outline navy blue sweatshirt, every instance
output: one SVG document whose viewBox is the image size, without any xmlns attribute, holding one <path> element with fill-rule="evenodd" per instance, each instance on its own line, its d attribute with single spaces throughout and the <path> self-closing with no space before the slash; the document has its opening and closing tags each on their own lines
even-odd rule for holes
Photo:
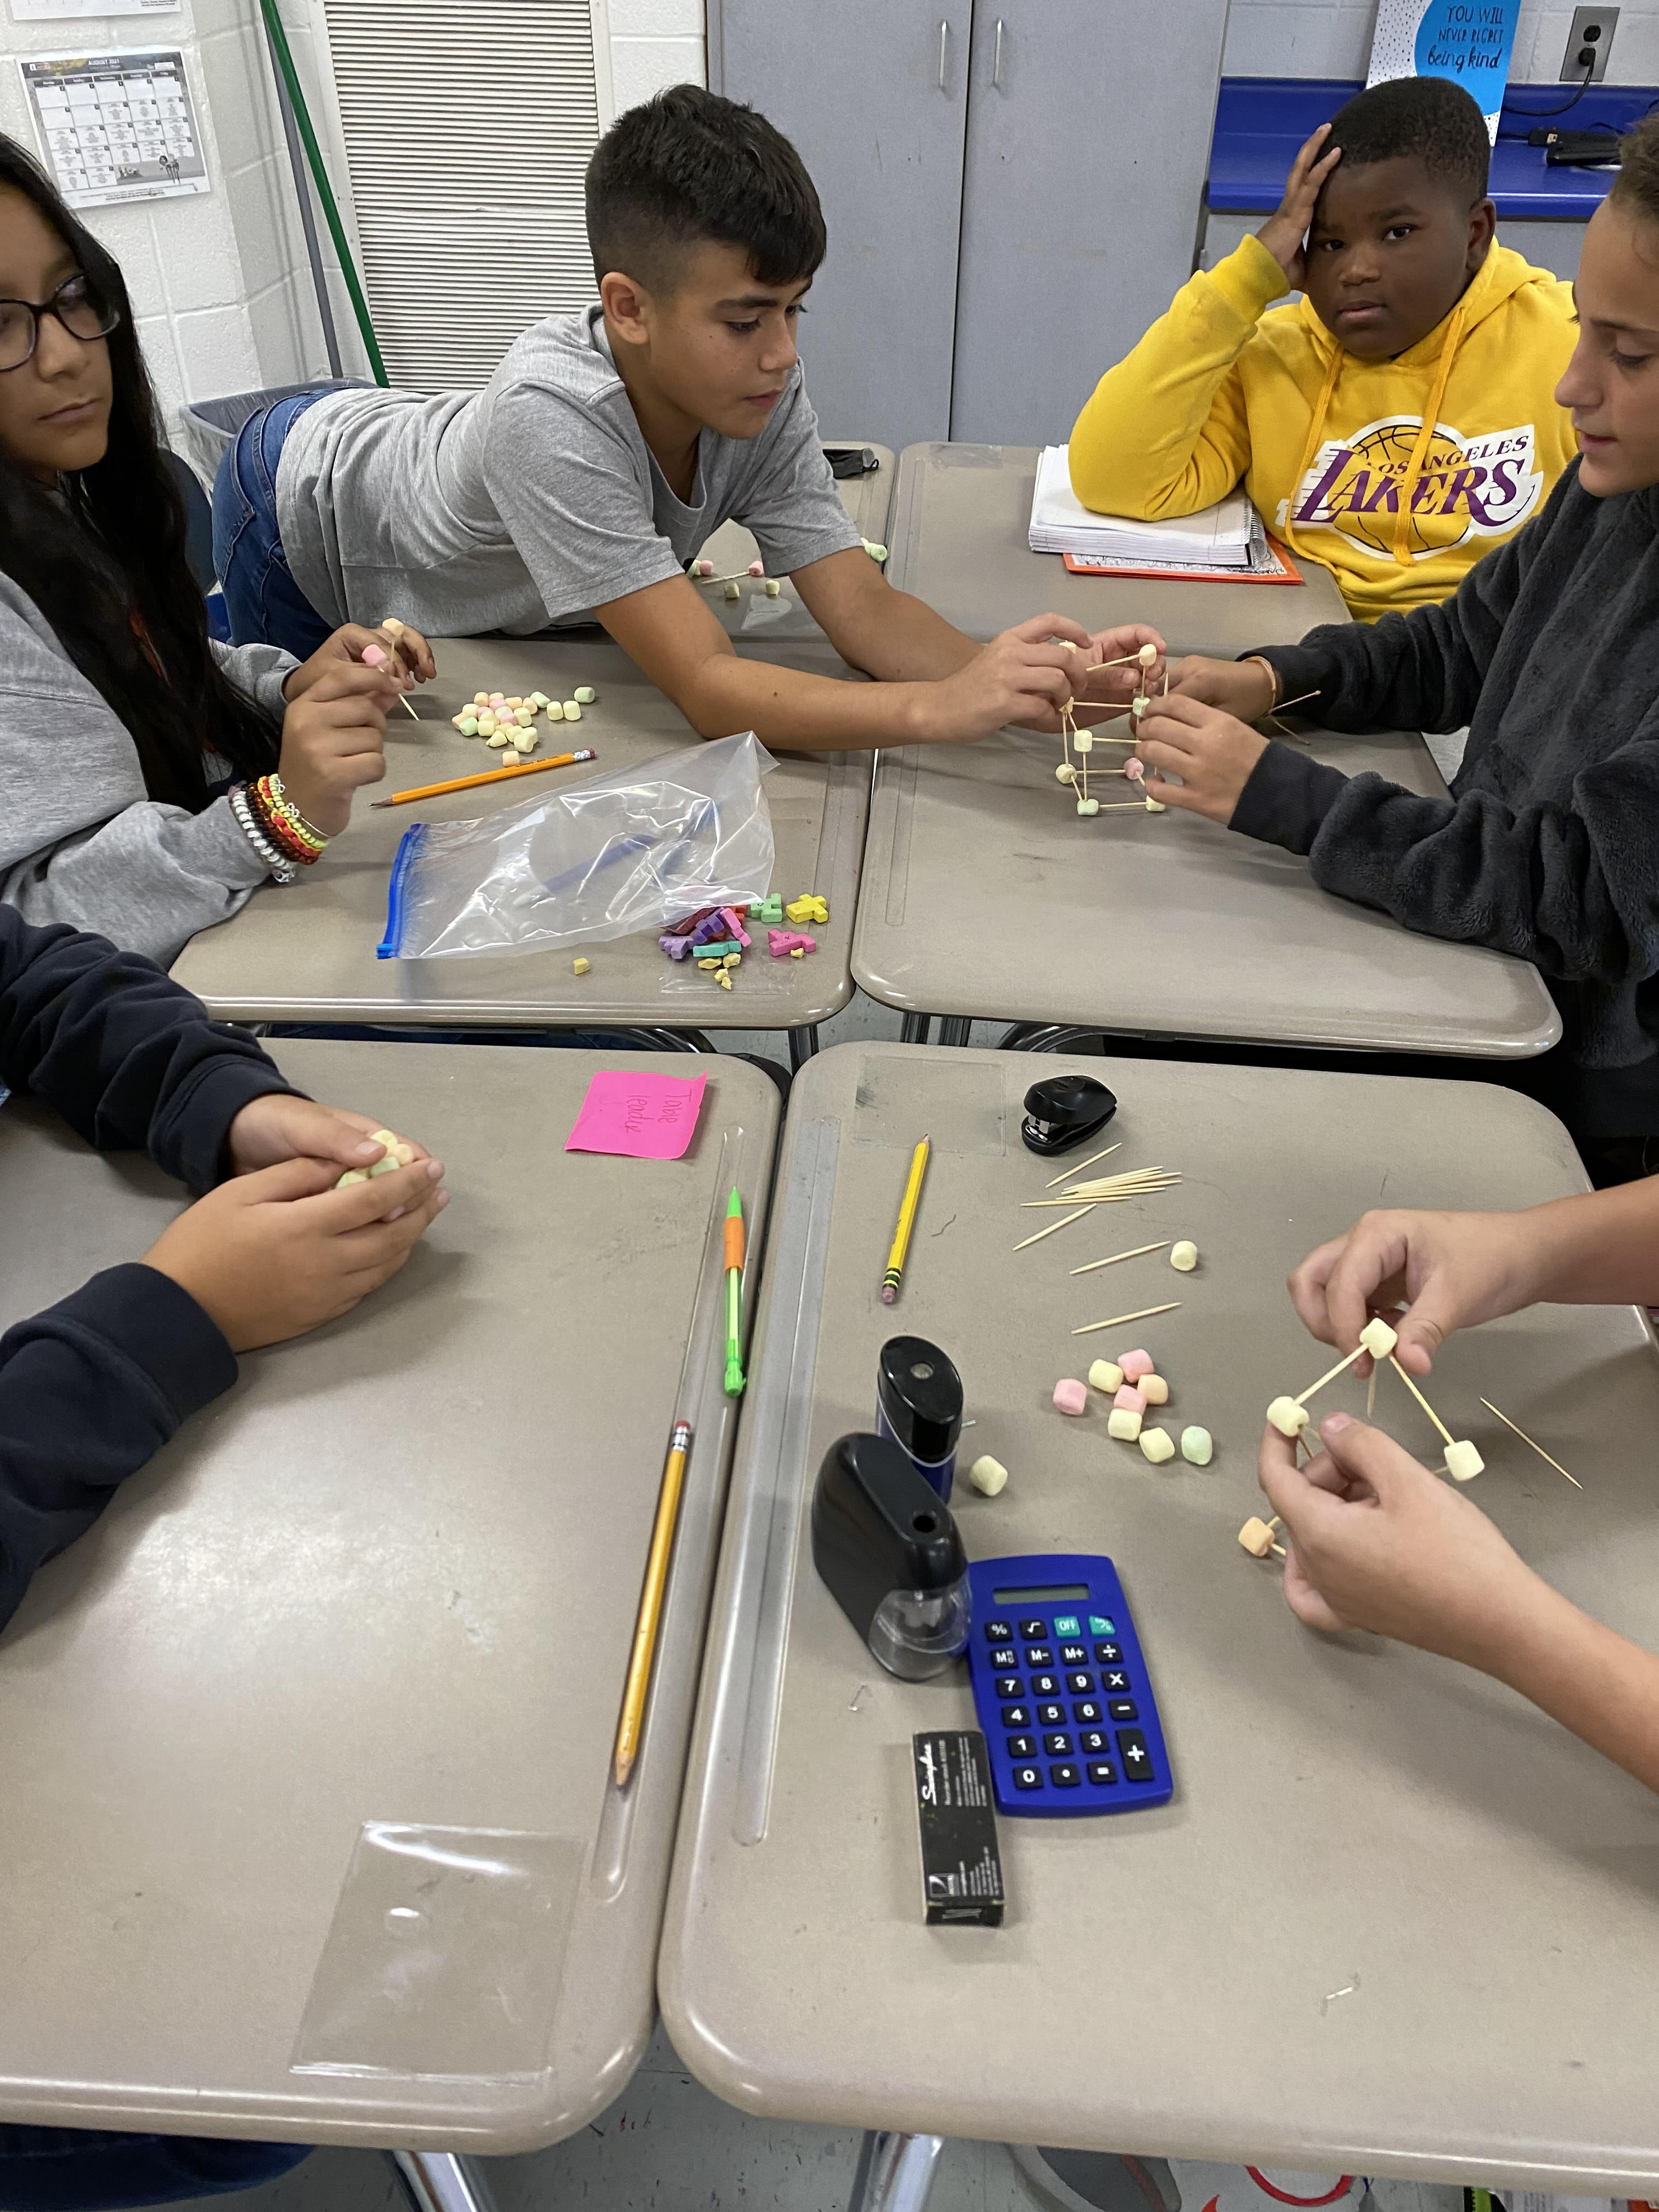
<svg viewBox="0 0 1659 2212">
<path fill-rule="evenodd" d="M 1537 519 L 1470 570 L 1452 599 L 1376 622 L 1315 629 L 1299 646 L 1261 649 L 1281 677 L 1281 697 L 1317 690 L 1304 711 L 1334 730 L 1470 728 L 1467 749 L 1449 799 L 1421 798 L 1371 772 L 1350 777 L 1285 744 L 1271 744 L 1248 781 L 1229 826 L 1309 857 L 1313 878 L 1326 890 L 1386 912 L 1408 929 L 1519 955 L 1540 969 L 1564 1018 L 1559 1109 L 1577 1132 L 1603 1139 L 1659 1133 L 1659 487 L 1598 500 L 1581 489 L 1575 461 Z"/>
<path fill-rule="evenodd" d="M 34 1570 L 90 1527 L 121 1480 L 143 1465 L 190 1415 L 234 1382 L 237 1363 L 222 1333 L 198 1304 L 170 1279 L 139 1263 L 104 1270 L 75 1293 L 0 1335 L 0 1627 L 19 1603 Z M 225 1138 L 231 1121 L 255 1097 L 293 1089 L 251 1039 L 210 1022 L 203 1006 L 147 960 L 68 927 L 31 928 L 11 907 L 0 905 L 0 1085 L 34 1092 L 100 1149 L 143 1148 L 167 1172 L 198 1192 L 222 1180 Z"/>
</svg>

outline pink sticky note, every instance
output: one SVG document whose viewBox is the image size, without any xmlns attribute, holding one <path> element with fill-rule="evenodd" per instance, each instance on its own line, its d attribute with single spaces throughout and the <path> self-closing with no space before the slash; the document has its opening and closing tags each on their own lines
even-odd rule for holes
<svg viewBox="0 0 1659 2212">
<path fill-rule="evenodd" d="M 682 1079 L 647 1071 L 623 1072 L 601 1071 L 594 1075 L 565 1149 L 656 1159 L 678 1159 L 685 1153 L 696 1128 L 707 1078 Z"/>
</svg>

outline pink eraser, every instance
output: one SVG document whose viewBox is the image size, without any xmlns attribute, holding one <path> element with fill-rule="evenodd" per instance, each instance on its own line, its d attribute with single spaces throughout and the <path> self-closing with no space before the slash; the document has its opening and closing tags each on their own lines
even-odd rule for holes
<svg viewBox="0 0 1659 2212">
<path fill-rule="evenodd" d="M 763 561 L 757 559 L 750 562 L 747 573 L 751 578 L 763 578 L 765 574 Z"/>
<path fill-rule="evenodd" d="M 1150 1355 L 1143 1349 L 1135 1349 L 1118 1355 L 1115 1362 L 1127 1380 L 1133 1383 L 1146 1374 L 1155 1371 L 1155 1364 Z"/>
<path fill-rule="evenodd" d="M 1133 1412 L 1143 1415 L 1147 1408 L 1148 1401 L 1144 1394 L 1127 1382 L 1115 1393 L 1113 1401 L 1114 1409 Z"/>
<path fill-rule="evenodd" d="M 1125 763 L 1124 770 L 1127 779 L 1139 782 L 1144 779 L 1145 766 L 1139 757 L 1131 756 Z"/>
<path fill-rule="evenodd" d="M 1053 1402 L 1058 1410 L 1067 1415 L 1079 1415 L 1085 1412 L 1087 1401 L 1087 1392 L 1084 1382 L 1072 1378 L 1063 1378 L 1054 1386 Z"/>
<path fill-rule="evenodd" d="M 377 644 L 371 644 L 363 649 L 362 658 L 365 665 L 377 669 L 387 664 L 388 657 L 384 649 Z"/>
</svg>

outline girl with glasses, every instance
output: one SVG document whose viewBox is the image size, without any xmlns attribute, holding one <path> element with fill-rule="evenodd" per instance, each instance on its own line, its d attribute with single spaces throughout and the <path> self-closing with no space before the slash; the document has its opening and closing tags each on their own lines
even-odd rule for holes
<svg viewBox="0 0 1659 2212">
<path fill-rule="evenodd" d="M 350 626 L 335 632 L 304 664 L 270 647 L 223 647 L 210 641 L 204 605 L 186 564 L 185 513 L 170 474 L 121 272 L 20 146 L 0 136 L 0 898 L 35 922 L 67 921 L 168 963 L 197 931 L 228 918 L 262 884 L 298 882 L 348 820 L 355 788 L 382 776 L 386 712 L 406 683 L 435 672 L 424 639 Z M 392 655 L 378 674 L 360 656 L 374 642 Z"/>
</svg>

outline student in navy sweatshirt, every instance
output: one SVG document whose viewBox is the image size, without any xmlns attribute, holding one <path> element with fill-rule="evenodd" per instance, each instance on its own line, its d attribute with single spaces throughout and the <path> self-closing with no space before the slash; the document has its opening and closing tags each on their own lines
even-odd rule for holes
<svg viewBox="0 0 1659 2212">
<path fill-rule="evenodd" d="M 1579 450 L 1540 516 L 1473 568 L 1451 599 L 1367 624 L 1316 628 L 1298 646 L 1264 649 L 1236 663 L 1189 658 L 1165 700 L 1152 702 L 1141 747 L 1157 798 L 1308 857 L 1314 880 L 1328 890 L 1387 912 L 1407 928 L 1513 953 L 1538 965 L 1563 1015 L 1564 1044 L 1523 1081 L 1565 1119 L 1599 1180 L 1611 1181 L 1659 1166 L 1659 118 L 1623 141 L 1623 167 L 1588 228 L 1575 291 L 1580 335 L 1557 397 L 1571 410 Z M 1246 726 L 1275 704 L 1312 691 L 1306 714 L 1337 732 L 1394 727 L 1470 732 L 1449 798 L 1421 798 L 1372 773 L 1350 776 Z"/>
<path fill-rule="evenodd" d="M 34 1570 L 86 1531 L 123 1480 L 143 1466 L 190 1417 L 236 1380 L 236 1353 L 288 1339 L 341 1316 L 398 1270 L 445 1201 L 441 1165 L 423 1152 L 397 1171 L 337 1190 L 341 1170 L 371 1164 L 383 1154 L 367 1117 L 315 1103 L 297 1094 L 250 1038 L 210 1022 L 203 1006 L 143 958 L 66 927 L 34 928 L 0 904 L 0 1086 L 38 1095 L 100 1149 L 140 1148 L 202 1198 L 181 1212 L 143 1255 L 102 1271 L 70 1295 L 0 1334 L 0 1631 L 21 1599 Z M 243 2188 L 284 2172 L 307 2154 L 294 2147 L 0 2125 L 0 2206 L 6 2212 L 86 2212 Z M 0 1210 L 3 1210 L 4 1148 L 0 1145 Z"/>
</svg>

